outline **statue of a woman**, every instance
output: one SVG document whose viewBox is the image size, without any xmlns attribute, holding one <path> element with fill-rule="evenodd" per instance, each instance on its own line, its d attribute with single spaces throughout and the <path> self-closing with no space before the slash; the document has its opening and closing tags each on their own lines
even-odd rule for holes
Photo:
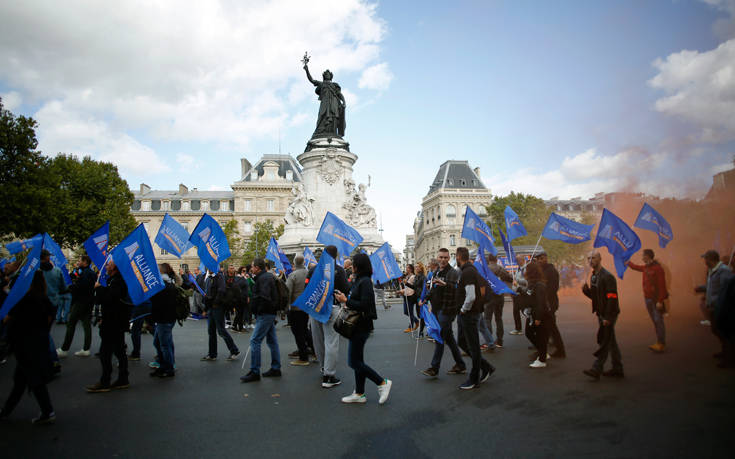
<svg viewBox="0 0 735 459">
<path fill-rule="evenodd" d="M 320 103 L 317 124 L 312 138 L 325 137 L 343 137 L 345 130 L 345 108 L 346 104 L 339 85 L 332 81 L 333 75 L 328 69 L 323 74 L 323 81 L 314 80 L 310 74 L 308 67 L 308 59 L 305 57 L 304 67 L 308 80 L 316 87 L 315 92 L 319 97 Z"/>
</svg>

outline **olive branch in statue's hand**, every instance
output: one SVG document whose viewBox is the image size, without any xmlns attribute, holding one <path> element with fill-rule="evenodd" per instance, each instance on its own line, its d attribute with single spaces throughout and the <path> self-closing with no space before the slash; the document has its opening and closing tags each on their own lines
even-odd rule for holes
<svg viewBox="0 0 735 459">
<path fill-rule="evenodd" d="M 301 62 L 303 63 L 305 69 L 307 67 L 310 60 L 310 57 L 308 56 L 308 52 L 305 52 Z"/>
</svg>

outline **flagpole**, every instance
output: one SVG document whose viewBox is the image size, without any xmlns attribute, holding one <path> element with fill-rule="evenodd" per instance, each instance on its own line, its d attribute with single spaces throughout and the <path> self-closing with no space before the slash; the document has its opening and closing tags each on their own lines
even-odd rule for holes
<svg viewBox="0 0 735 459">
<path fill-rule="evenodd" d="M 241 369 L 244 369 L 245 364 L 246 364 L 249 353 L 250 353 L 251 347 L 249 346 L 245 355 L 243 359 L 243 363 L 241 367 Z"/>
<path fill-rule="evenodd" d="M 417 358 L 419 343 L 420 339 L 418 338 L 416 338 L 416 344 L 415 353 L 414 364 L 415 368 L 417 364 Z"/>
<path fill-rule="evenodd" d="M 540 235 L 535 246 L 531 256 L 531 260 L 533 259 L 539 244 L 542 237 L 542 235 Z M 530 261 L 530 259 L 528 263 L 527 261 L 524 265 L 524 268 Z M 509 243 L 510 245 L 510 242 Z"/>
</svg>

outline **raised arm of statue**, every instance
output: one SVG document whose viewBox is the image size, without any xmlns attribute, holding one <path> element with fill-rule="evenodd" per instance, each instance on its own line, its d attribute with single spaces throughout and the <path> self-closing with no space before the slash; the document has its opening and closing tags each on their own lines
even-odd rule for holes
<svg viewBox="0 0 735 459">
<path fill-rule="evenodd" d="M 306 75 L 308 79 L 313 85 L 317 86 L 319 82 L 314 80 L 310 74 L 308 67 L 309 66 L 305 64 L 303 67 L 306 73 Z"/>
</svg>

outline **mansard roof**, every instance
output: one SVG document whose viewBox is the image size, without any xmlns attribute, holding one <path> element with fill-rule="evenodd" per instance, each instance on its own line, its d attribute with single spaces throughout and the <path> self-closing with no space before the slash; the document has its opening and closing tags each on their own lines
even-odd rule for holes
<svg viewBox="0 0 735 459">
<path fill-rule="evenodd" d="M 293 171 L 293 182 L 302 182 L 301 168 L 300 168 L 295 158 L 287 154 L 264 154 L 258 162 L 243 174 L 245 175 L 239 180 L 245 182 L 251 182 L 252 178 L 251 174 L 253 169 L 257 170 L 259 176 L 263 176 L 264 172 L 264 165 L 269 162 L 272 162 L 278 164 L 278 176 L 285 179 L 287 171 Z"/>
<path fill-rule="evenodd" d="M 438 172 L 429 189 L 429 194 L 442 188 L 455 189 L 486 189 L 480 178 L 470 166 L 468 161 L 448 160 L 441 165 Z"/>
</svg>

